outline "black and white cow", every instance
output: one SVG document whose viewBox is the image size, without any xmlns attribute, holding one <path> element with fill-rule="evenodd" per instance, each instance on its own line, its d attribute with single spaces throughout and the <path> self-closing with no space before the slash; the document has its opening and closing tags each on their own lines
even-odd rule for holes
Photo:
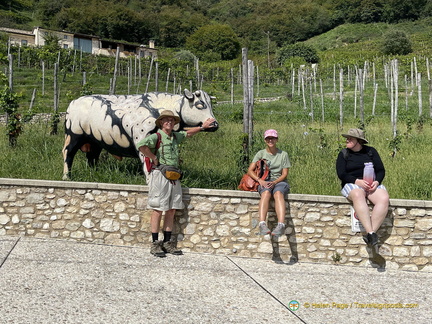
<svg viewBox="0 0 432 324">
<path fill-rule="evenodd" d="M 206 119 L 214 117 L 212 109 L 210 96 L 204 91 L 191 92 L 185 88 L 183 95 L 179 95 L 164 93 L 148 93 L 140 95 L 91 95 L 81 97 L 71 102 L 67 110 L 65 125 L 65 142 L 63 150 L 64 165 L 63 180 L 69 179 L 74 157 L 78 150 L 85 152 L 89 164 L 94 167 L 103 148 L 116 157 L 139 157 L 143 163 L 143 156 L 136 146 L 138 142 L 156 130 L 155 121 L 163 110 L 167 109 L 172 111 L 180 117 L 181 121 L 176 130 L 188 127 L 201 126 Z M 219 125 L 215 121 L 215 126 L 208 130 L 216 131 Z"/>
</svg>

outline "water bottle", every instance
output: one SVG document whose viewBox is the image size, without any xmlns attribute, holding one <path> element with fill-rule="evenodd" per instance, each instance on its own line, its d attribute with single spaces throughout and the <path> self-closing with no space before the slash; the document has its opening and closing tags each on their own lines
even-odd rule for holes
<svg viewBox="0 0 432 324">
<path fill-rule="evenodd" d="M 369 185 L 373 185 L 372 184 L 375 179 L 375 174 L 373 164 L 372 162 L 366 162 L 368 163 L 364 163 L 364 165 L 363 180 L 365 180 Z"/>
</svg>

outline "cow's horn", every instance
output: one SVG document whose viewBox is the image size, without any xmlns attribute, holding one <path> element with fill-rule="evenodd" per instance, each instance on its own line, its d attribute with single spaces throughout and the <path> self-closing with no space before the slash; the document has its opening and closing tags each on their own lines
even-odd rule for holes
<svg viewBox="0 0 432 324">
<path fill-rule="evenodd" d="M 185 97 L 189 100 L 193 100 L 194 96 L 193 95 L 188 89 L 184 89 L 184 93 Z"/>
</svg>

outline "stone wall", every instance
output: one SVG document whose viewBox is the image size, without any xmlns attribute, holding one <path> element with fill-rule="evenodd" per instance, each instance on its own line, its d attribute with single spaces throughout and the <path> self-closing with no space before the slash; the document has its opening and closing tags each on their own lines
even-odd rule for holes
<svg viewBox="0 0 432 324">
<path fill-rule="evenodd" d="M 287 200 L 286 235 L 279 238 L 258 235 L 258 210 L 259 194 L 239 191 L 184 188 L 185 209 L 177 212 L 175 229 L 178 245 L 186 252 L 196 252 L 271 259 L 278 261 L 336 263 L 352 265 L 411 270 L 432 271 L 432 201 L 392 200 L 388 216 L 379 232 L 381 243 L 378 251 L 372 251 L 366 247 L 361 234 L 351 232 L 350 205 L 344 197 L 290 194 Z M 147 186 L 12 179 L 0 179 L 0 235 L 29 236 L 43 238 L 70 239 L 87 242 L 120 245 L 138 245 L 150 247 L 151 235 L 149 227 L 150 211 L 146 210 Z M 269 228 L 276 224 L 275 213 L 272 209 L 269 214 Z"/>
</svg>

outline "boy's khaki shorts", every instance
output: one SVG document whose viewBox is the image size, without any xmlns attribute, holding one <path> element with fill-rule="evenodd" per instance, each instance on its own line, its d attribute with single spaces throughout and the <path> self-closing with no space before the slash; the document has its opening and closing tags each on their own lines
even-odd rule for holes
<svg viewBox="0 0 432 324">
<path fill-rule="evenodd" d="M 172 209 L 183 209 L 184 205 L 182 199 L 182 190 L 181 185 L 179 180 L 173 181 L 166 179 L 158 169 L 152 171 L 150 175 L 148 201 L 146 206 L 150 209 L 161 211 L 166 211 Z"/>
</svg>

